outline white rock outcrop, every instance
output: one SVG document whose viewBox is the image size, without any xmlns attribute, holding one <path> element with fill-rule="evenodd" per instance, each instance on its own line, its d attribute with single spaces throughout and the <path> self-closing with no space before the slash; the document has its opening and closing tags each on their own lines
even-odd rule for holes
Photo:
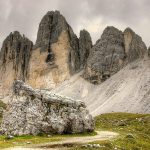
<svg viewBox="0 0 150 150">
<path fill-rule="evenodd" d="M 13 94 L 12 100 L 8 105 L 7 110 L 4 115 L 1 127 L 2 127 L 2 133 L 8 135 L 25 135 L 29 134 L 36 135 L 42 133 L 51 134 L 56 133 L 60 134 L 67 133 L 73 133 L 90 132 L 94 130 L 94 121 L 92 117 L 89 113 L 85 106 L 84 102 L 78 100 L 76 101 L 66 97 L 50 93 L 49 91 L 43 90 L 35 90 L 31 87 L 24 83 L 24 82 L 18 80 L 16 81 L 15 81 L 13 86 L 13 90 L 14 96 Z"/>
</svg>

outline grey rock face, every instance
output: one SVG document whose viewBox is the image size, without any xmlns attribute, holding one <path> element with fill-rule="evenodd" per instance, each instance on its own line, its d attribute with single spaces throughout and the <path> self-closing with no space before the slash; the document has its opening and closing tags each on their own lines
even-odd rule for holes
<svg viewBox="0 0 150 150">
<path fill-rule="evenodd" d="M 6 67 L 7 67 L 7 63 L 11 62 L 12 60 L 13 65 L 13 69 L 14 69 L 17 77 L 18 75 L 20 79 L 25 80 L 26 76 L 27 78 L 28 71 L 28 67 L 31 54 L 32 47 L 33 43 L 23 35 L 22 37 L 18 31 L 13 32 L 15 33 L 10 33 L 10 35 L 4 40 L 0 54 L 0 67 L 4 68 L 3 69 L 4 72 Z"/>
<path fill-rule="evenodd" d="M 125 56 L 124 47 L 124 42 L 123 33 L 117 29 L 113 27 L 107 27 L 104 31 L 102 35 L 100 41 L 99 39 L 90 51 L 90 54 L 88 59 L 87 64 L 84 75 L 84 77 L 93 83 L 99 83 L 104 80 L 108 78 L 110 76 L 115 73 L 122 68 L 123 62 Z"/>
<path fill-rule="evenodd" d="M 79 53 L 78 39 L 77 37 L 70 26 L 67 22 L 65 18 L 61 15 L 59 11 L 50 11 L 44 16 L 39 25 L 39 27 L 35 48 L 40 48 L 42 52 L 47 50 L 49 59 L 52 55 L 53 59 L 55 56 L 55 54 L 53 54 L 51 46 L 53 43 L 57 42 L 59 37 L 62 32 L 63 31 L 67 32 L 70 44 L 69 54 L 68 58 L 70 67 L 70 72 L 74 73 L 75 72 L 80 68 Z M 74 65 L 71 65 L 72 64 Z"/>
<path fill-rule="evenodd" d="M 123 32 L 113 27 L 107 27 L 104 31 L 102 35 L 100 41 L 99 39 L 90 51 L 90 54 L 87 63 L 84 74 L 83 73 L 84 78 L 88 80 L 93 83 L 97 84 L 100 83 L 108 78 L 117 72 L 128 63 L 129 63 L 139 58 L 143 57 L 147 50 L 147 49 L 144 43 L 141 38 L 141 37 L 136 34 L 130 29 L 128 28 Z"/>
<path fill-rule="evenodd" d="M 53 94 L 45 90 L 35 90 L 21 81 L 16 81 L 14 84 L 13 89 L 14 93 L 13 100 L 9 104 L 7 110 L 4 114 L 2 123 L 1 128 L 2 126 L 2 132 L 7 135 L 22 135 L 31 134 L 36 135 L 40 133 L 48 133 L 46 134 L 56 133 L 60 134 L 65 133 L 71 133 L 90 132 L 94 130 L 94 121 L 92 117 L 89 113 L 83 101 L 75 101 L 69 98 L 54 94 L 53 92 Z"/>
<path fill-rule="evenodd" d="M 150 58 L 150 46 L 148 49 L 148 55 Z"/>
<path fill-rule="evenodd" d="M 81 68 L 83 68 L 85 65 L 87 61 L 87 59 L 89 55 L 90 50 L 92 47 L 92 42 L 91 37 L 89 33 L 90 32 L 88 32 L 85 30 L 81 30 L 80 33 L 79 41 L 79 45 L 80 59 Z"/>
<path fill-rule="evenodd" d="M 124 35 L 125 47 L 125 51 L 127 59 L 127 62 L 131 62 L 139 58 L 143 58 L 144 54 L 147 52 L 147 48 L 144 42 L 143 42 L 141 37 L 135 33 L 132 29 L 128 28 L 126 30 L 125 28 Z"/>
<path fill-rule="evenodd" d="M 51 11 L 47 13 L 42 19 L 39 25 L 39 28 L 37 36 L 36 45 L 34 46 L 40 47 L 42 51 L 50 49 L 51 43 L 53 43 L 57 42 L 58 38 L 62 31 L 67 29 L 67 23 L 65 19 L 60 13 L 59 11 Z"/>
</svg>

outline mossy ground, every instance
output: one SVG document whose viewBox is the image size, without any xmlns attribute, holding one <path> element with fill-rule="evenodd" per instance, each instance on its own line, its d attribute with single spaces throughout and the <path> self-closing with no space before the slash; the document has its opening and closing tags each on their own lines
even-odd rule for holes
<svg viewBox="0 0 150 150">
<path fill-rule="evenodd" d="M 100 115 L 95 118 L 96 130 L 104 130 L 118 132 L 120 135 L 115 139 L 111 141 L 98 141 L 90 143 L 91 144 L 100 144 L 102 147 L 98 149 L 103 150 L 150 150 L 150 114 L 144 114 L 146 115 L 140 114 L 120 113 L 110 113 L 108 114 L 104 114 Z M 71 149 L 74 150 L 79 150 L 84 149 L 88 150 L 95 149 L 93 148 L 83 148 L 82 146 L 78 146 Z"/>
<path fill-rule="evenodd" d="M 5 109 L 6 108 L 6 104 L 4 103 L 0 100 L 0 107 L 3 107 Z"/>
</svg>

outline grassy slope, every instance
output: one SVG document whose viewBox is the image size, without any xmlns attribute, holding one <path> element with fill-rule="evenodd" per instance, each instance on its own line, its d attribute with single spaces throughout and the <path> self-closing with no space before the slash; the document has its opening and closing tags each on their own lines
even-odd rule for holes
<svg viewBox="0 0 150 150">
<path fill-rule="evenodd" d="M 38 136 L 25 136 L 15 137 L 14 139 L 8 140 L 5 139 L 5 136 L 0 136 L 0 149 L 5 148 L 17 146 L 25 146 L 29 144 L 27 143 L 36 144 L 48 142 L 51 142 L 60 140 L 63 138 L 55 137 L 48 137 L 44 136 L 46 137 L 42 136 L 44 137 Z"/>
<path fill-rule="evenodd" d="M 119 113 L 111 113 L 109 114 L 104 114 L 100 115 L 95 118 L 96 122 L 96 130 L 105 130 L 114 131 L 120 133 L 120 136 L 116 139 L 112 141 L 99 141 L 91 143 L 92 144 L 99 144 L 105 147 L 99 148 L 102 150 L 115 150 L 113 149 L 120 150 L 150 150 L 150 114 L 145 115 L 139 114 Z M 88 149 L 95 149 L 93 148 L 82 148 L 79 146 L 80 147 L 73 148 L 73 150 Z"/>
</svg>

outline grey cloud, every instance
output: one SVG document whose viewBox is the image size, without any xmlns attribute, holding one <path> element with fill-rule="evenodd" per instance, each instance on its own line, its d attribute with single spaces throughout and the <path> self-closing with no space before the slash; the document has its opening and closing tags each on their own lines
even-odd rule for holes
<svg viewBox="0 0 150 150">
<path fill-rule="evenodd" d="M 35 41 L 39 22 L 46 12 L 50 10 L 59 10 L 65 17 L 69 24 L 70 24 L 77 35 L 79 34 L 79 30 L 83 28 L 92 29 L 92 27 L 96 29 L 90 30 L 93 39 L 95 40 L 100 37 L 103 29 L 104 28 L 109 25 L 114 25 L 118 27 L 122 30 L 126 27 L 129 26 L 139 34 L 142 36 L 147 45 L 149 44 L 150 32 L 149 23 L 150 25 L 150 12 L 149 14 L 150 6 L 150 0 L 0 0 L 0 44 L 8 34 L 12 31 L 17 30 L 23 33 L 33 41 Z"/>
</svg>

